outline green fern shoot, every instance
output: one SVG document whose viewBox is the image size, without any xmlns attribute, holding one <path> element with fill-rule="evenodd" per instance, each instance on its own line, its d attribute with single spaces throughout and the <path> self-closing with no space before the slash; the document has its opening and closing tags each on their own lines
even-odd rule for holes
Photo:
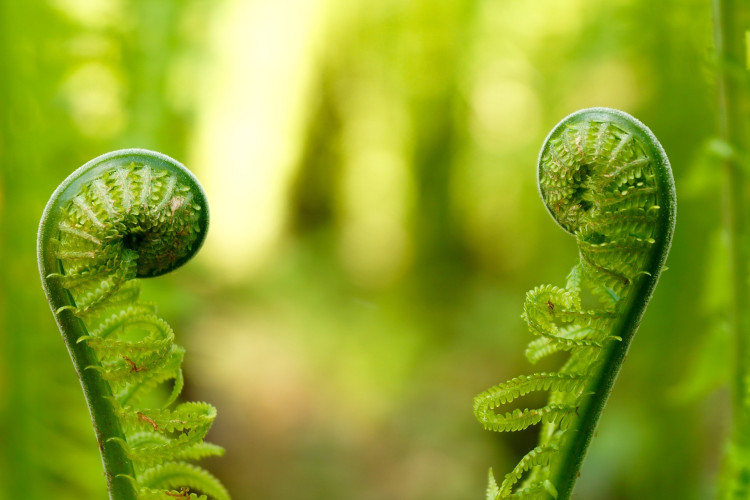
<svg viewBox="0 0 750 500">
<path fill-rule="evenodd" d="M 540 441 L 498 485 L 491 471 L 487 499 L 569 499 L 598 420 L 665 263 L 673 235 L 676 210 L 674 183 L 666 153 L 649 129 L 628 114 L 608 108 L 592 108 L 575 112 L 556 125 L 545 141 L 538 160 L 538 186 L 546 208 L 558 224 L 576 238 L 580 259 L 568 276 L 565 286 L 541 285 L 526 294 L 523 317 L 535 338 L 525 352 L 532 363 L 556 352 L 568 352 L 567 359 L 557 372 L 519 376 L 485 391 L 475 398 L 474 414 L 488 431 L 514 431 L 541 424 Z M 549 392 L 548 404 L 537 409 L 496 410 L 533 391 Z"/>
<path fill-rule="evenodd" d="M 112 152 L 92 160 L 71 174 L 54 192 L 42 216 L 38 238 L 38 260 L 44 290 L 75 367 L 88 404 L 101 453 L 110 500 L 167 500 L 171 498 L 229 500 L 228 492 L 212 474 L 186 461 L 224 453 L 220 447 L 203 441 L 216 415 L 216 409 L 206 403 L 175 403 L 183 386 L 181 364 L 185 350 L 174 343 L 174 331 L 157 314 L 155 305 L 139 300 L 139 278 L 158 276 L 180 266 L 195 254 L 204 240 L 208 225 L 208 207 L 201 185 L 183 165 L 164 155 L 144 150 L 132 149 Z M 159 402 L 161 386 L 169 388 Z"/>
</svg>

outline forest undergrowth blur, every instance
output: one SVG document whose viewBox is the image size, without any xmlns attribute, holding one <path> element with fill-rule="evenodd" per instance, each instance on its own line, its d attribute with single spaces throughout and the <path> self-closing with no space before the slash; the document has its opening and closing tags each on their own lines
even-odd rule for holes
<svg viewBox="0 0 750 500">
<path fill-rule="evenodd" d="M 727 237 L 722 227 L 722 162 L 728 152 L 717 131 L 716 59 L 708 0 L 465 1 L 205 0 L 0 0 L 0 346 L 0 499 L 92 499 L 106 497 L 96 445 L 78 383 L 37 280 L 35 240 L 40 214 L 52 190 L 75 168 L 105 151 L 126 147 L 154 148 L 184 162 L 204 184 L 211 208 L 211 226 L 203 253 L 180 272 L 143 285 L 145 299 L 155 301 L 187 350 L 185 400 L 210 400 L 219 410 L 209 440 L 227 448 L 226 457 L 205 462 L 237 499 L 458 500 L 483 497 L 488 465 L 507 471 L 537 442 L 537 430 L 498 436 L 484 432 L 472 416 L 472 397 L 488 386 L 529 370 L 522 353 L 530 337 L 520 316 L 526 290 L 565 275 L 576 258 L 575 244 L 549 219 L 536 190 L 535 161 L 546 132 L 562 117 L 581 107 L 617 107 L 639 118 L 655 132 L 671 159 L 679 200 L 679 219 L 668 265 L 636 337 L 588 455 L 575 495 L 580 500 L 701 499 L 713 497 L 732 411 L 727 387 L 729 339 Z"/>
</svg>

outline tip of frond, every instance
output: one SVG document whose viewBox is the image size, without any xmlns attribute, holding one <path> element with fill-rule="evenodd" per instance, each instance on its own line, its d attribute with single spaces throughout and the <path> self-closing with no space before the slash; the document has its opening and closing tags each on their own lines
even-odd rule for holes
<svg viewBox="0 0 750 500">
<path fill-rule="evenodd" d="M 494 476 L 493 470 L 490 467 L 488 474 L 487 500 L 496 500 L 500 492 L 497 482 Z"/>
<path fill-rule="evenodd" d="M 545 480 L 543 484 L 544 489 L 555 499 L 559 498 L 558 497 L 558 493 L 557 490 L 553 484 L 550 480 Z"/>
</svg>

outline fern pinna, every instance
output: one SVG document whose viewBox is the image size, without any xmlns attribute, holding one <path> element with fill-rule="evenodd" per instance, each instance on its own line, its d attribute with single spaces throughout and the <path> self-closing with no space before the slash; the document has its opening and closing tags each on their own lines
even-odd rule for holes
<svg viewBox="0 0 750 500">
<path fill-rule="evenodd" d="M 568 276 L 565 288 L 545 284 L 527 292 L 523 316 L 535 338 L 525 352 L 531 363 L 556 352 L 567 352 L 567 359 L 557 372 L 519 376 L 483 392 L 474 399 L 474 414 L 487 430 L 516 431 L 541 423 L 539 442 L 498 485 L 491 471 L 487 499 L 569 499 L 599 417 L 666 260 L 674 229 L 676 209 L 674 184 L 667 156 L 652 132 L 640 122 L 624 112 L 606 108 L 590 108 L 573 113 L 556 125 L 544 142 L 538 161 L 538 186 L 546 208 L 559 225 L 576 238 L 580 259 Z M 540 408 L 499 412 L 495 409 L 533 391 L 549 391 L 548 403 Z"/>
<path fill-rule="evenodd" d="M 221 483 L 208 472 L 185 461 L 223 453 L 222 448 L 202 441 L 217 413 L 209 403 L 175 403 L 183 386 L 181 364 L 185 350 L 174 343 L 174 333 L 167 323 L 157 315 L 155 305 L 139 300 L 139 278 L 158 276 L 176 268 L 192 257 L 204 240 L 208 224 L 208 209 L 204 193 L 198 181 L 183 165 L 164 155 L 146 150 L 132 149 L 112 152 L 92 160 L 71 174 L 54 192 L 42 216 L 38 238 L 38 258 L 43 287 L 79 377 L 88 404 L 101 454 L 111 500 L 167 500 L 171 498 L 229 500 L 229 495 Z M 169 388 L 159 402 L 160 385 Z"/>
</svg>

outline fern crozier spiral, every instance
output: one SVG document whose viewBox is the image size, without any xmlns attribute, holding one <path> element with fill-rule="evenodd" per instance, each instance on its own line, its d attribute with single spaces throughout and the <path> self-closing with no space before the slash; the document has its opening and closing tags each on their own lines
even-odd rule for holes
<svg viewBox="0 0 750 500">
<path fill-rule="evenodd" d="M 185 350 L 174 342 L 174 331 L 156 313 L 155 305 L 139 300 L 140 287 L 136 278 L 155 277 L 180 267 L 196 253 L 206 236 L 208 224 L 208 205 L 201 185 L 184 166 L 163 154 L 141 149 L 127 149 L 102 155 L 73 172 L 55 191 L 45 209 L 39 228 L 38 257 L 43 287 L 78 374 L 90 411 L 101 453 L 111 500 L 152 500 L 169 496 L 196 500 L 200 499 L 229 500 L 229 495 L 219 481 L 208 472 L 184 461 L 224 453 L 220 447 L 202 441 L 217 413 L 208 403 L 183 403 L 173 406 L 183 386 L 181 365 Z M 169 390 L 162 407 L 152 408 L 144 402 L 154 400 L 154 389 L 166 384 Z"/>
<path fill-rule="evenodd" d="M 498 485 L 491 474 L 487 496 L 489 500 L 506 499 L 569 499 L 590 440 L 634 334 L 664 266 L 674 230 L 676 205 L 671 169 L 664 150 L 649 129 L 627 113 L 607 108 L 592 108 L 573 113 L 557 124 L 547 137 L 540 152 L 537 169 L 538 187 L 546 208 L 557 224 L 576 238 L 580 259 L 569 275 L 565 288 L 543 284 L 527 293 L 523 315 L 531 333 L 538 337 L 527 346 L 526 357 L 533 363 L 556 352 L 569 352 L 569 358 L 557 372 L 521 376 L 486 390 L 475 398 L 474 411 L 479 421 L 489 430 L 512 431 L 541 423 L 540 441 Z M 549 402 L 541 408 L 500 413 L 495 410 L 532 391 L 549 391 Z"/>
</svg>

